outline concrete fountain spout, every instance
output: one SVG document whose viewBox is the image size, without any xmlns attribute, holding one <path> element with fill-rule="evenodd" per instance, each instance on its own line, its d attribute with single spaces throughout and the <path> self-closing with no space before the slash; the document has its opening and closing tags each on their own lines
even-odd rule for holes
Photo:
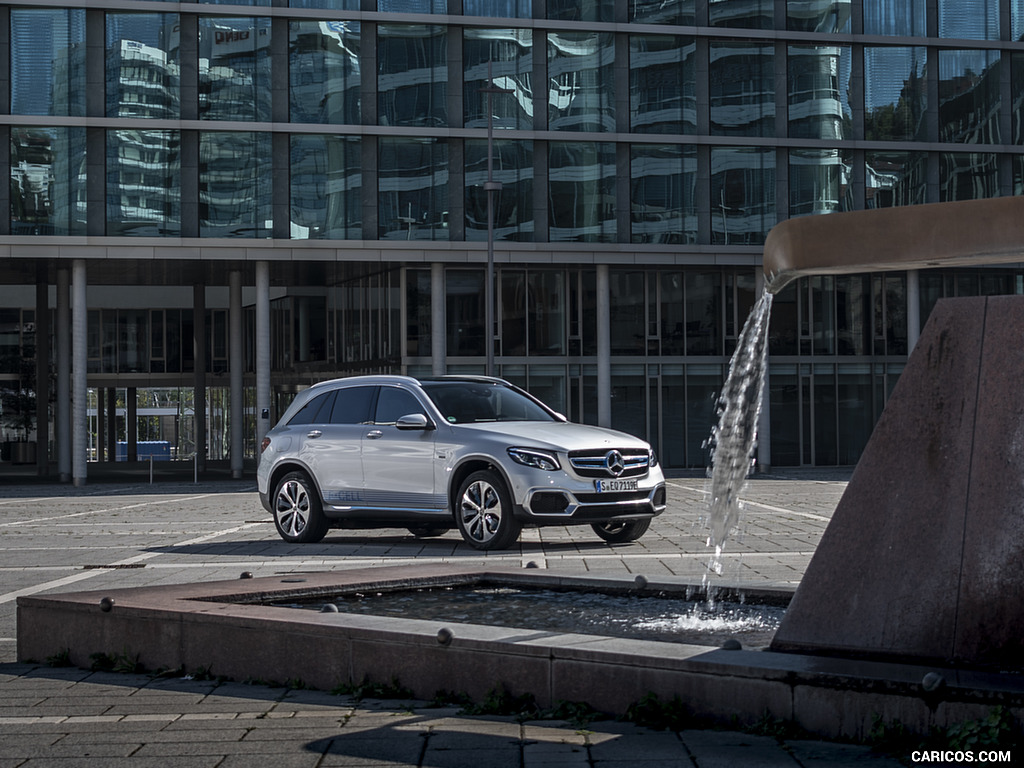
<svg viewBox="0 0 1024 768">
<path fill-rule="evenodd" d="M 780 223 L 769 232 L 765 243 L 763 268 L 768 292 L 776 293 L 793 280 L 803 275 L 848 273 L 1024 262 L 1024 196 L 909 206 L 794 218 Z"/>
<path fill-rule="evenodd" d="M 936 305 L 875 429 L 772 643 L 772 650 L 919 661 L 925 663 L 1024 672 L 1024 472 L 1024 296 L 1002 296 L 942 300 Z M 1015 197 L 803 218 L 784 222 L 770 233 L 765 251 L 765 271 L 772 292 L 801 275 L 1024 262 L 1024 198 Z"/>
</svg>

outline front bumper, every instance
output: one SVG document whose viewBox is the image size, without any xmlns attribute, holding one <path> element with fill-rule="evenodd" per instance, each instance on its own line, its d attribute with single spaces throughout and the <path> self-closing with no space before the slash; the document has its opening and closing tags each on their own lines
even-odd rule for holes
<svg viewBox="0 0 1024 768">
<path fill-rule="evenodd" d="M 599 493 L 592 490 L 572 490 L 563 488 L 541 487 L 528 490 L 520 507 L 522 519 L 531 523 L 564 524 L 580 522 L 597 523 L 628 518 L 650 518 L 661 514 L 666 509 L 666 487 L 664 482 L 657 482 L 649 487 L 627 492 Z"/>
</svg>

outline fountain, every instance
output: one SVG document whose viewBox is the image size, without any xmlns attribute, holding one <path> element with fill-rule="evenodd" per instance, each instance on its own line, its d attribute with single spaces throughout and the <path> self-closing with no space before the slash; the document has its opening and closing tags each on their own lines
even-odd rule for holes
<svg viewBox="0 0 1024 768">
<path fill-rule="evenodd" d="M 501 684 L 514 695 L 532 693 L 541 708 L 563 701 L 585 702 L 601 711 L 620 714 L 647 695 L 680 699 L 699 722 L 716 721 L 735 727 L 778 719 L 823 737 L 865 738 L 881 718 L 916 734 L 984 717 L 999 704 L 1020 724 L 1024 719 L 1024 663 L 1021 555 L 1024 550 L 1024 344 L 1024 297 L 939 302 L 768 651 L 743 650 L 730 643 L 721 648 L 540 629 L 334 612 L 299 611 L 271 604 L 350 592 L 479 584 L 581 591 L 679 589 L 680 584 L 575 577 L 540 571 L 411 566 L 118 590 L 18 597 L 18 656 L 22 661 L 61 655 L 84 667 L 93 653 L 132 654 L 149 669 L 206 670 L 238 679 L 298 680 L 321 689 L 359 681 L 401 684 L 426 700 L 441 690 L 463 692 L 479 700 Z M 764 255 L 768 289 L 736 361 L 714 442 L 712 546 L 721 549 L 739 513 L 739 492 L 750 468 L 761 390 L 767 319 L 772 294 L 802 274 L 1024 261 L 1024 197 L 801 218 L 784 222 L 770 232 Z"/>
</svg>

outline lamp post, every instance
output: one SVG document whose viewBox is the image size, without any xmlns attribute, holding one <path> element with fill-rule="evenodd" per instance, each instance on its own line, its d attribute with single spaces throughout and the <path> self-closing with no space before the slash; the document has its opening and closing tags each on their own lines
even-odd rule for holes
<svg viewBox="0 0 1024 768">
<path fill-rule="evenodd" d="M 487 198 L 487 267 L 485 291 L 485 319 L 486 375 L 491 376 L 495 375 L 494 348 L 495 305 L 494 293 L 494 195 L 501 190 L 503 184 L 493 179 L 493 119 L 492 98 L 494 94 L 514 93 L 511 89 L 498 88 L 494 84 L 492 76 L 492 63 L 488 61 L 488 85 L 478 91 L 487 94 L 487 180 L 484 185 Z"/>
</svg>

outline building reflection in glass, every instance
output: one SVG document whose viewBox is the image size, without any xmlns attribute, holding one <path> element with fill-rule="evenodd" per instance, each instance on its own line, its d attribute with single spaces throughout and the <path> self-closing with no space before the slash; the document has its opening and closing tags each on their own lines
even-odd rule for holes
<svg viewBox="0 0 1024 768">
<path fill-rule="evenodd" d="M 379 141 L 379 185 L 378 208 L 379 238 L 387 240 L 449 240 L 448 209 L 448 146 L 446 142 L 430 138 L 398 138 L 382 137 Z"/>
<path fill-rule="evenodd" d="M 532 74 L 532 30 L 516 29 L 465 29 L 464 34 L 463 54 L 464 76 L 463 101 L 466 127 L 487 127 L 487 107 L 490 102 L 493 128 L 531 129 L 534 117 Z M 509 91 L 508 93 L 491 93 L 489 103 L 487 94 L 480 91 L 488 86 L 488 65 L 495 87 Z"/>
<path fill-rule="evenodd" d="M 321 21 L 291 20 L 289 24 L 289 84 L 290 120 L 298 123 L 357 124 L 361 122 L 361 109 L 360 25 L 359 21 Z"/>
<path fill-rule="evenodd" d="M 412 13 L 428 13 L 443 14 L 447 13 L 447 0 L 378 0 L 377 4 L 379 12 Z"/>
<path fill-rule="evenodd" d="M 507 18 L 530 18 L 532 14 L 532 0 L 463 0 L 463 15 L 470 16 Z"/>
<path fill-rule="evenodd" d="M 614 21 L 614 0 L 547 0 L 547 18 L 554 20 L 583 21 L 610 22 Z"/>
<path fill-rule="evenodd" d="M 181 235 L 180 136 L 179 131 L 147 130 L 110 130 L 107 135 L 107 180 L 106 202 L 108 235 L 154 236 L 177 236 Z"/>
<path fill-rule="evenodd" d="M 775 106 L 774 45 L 755 42 L 731 41 L 712 41 L 710 45 L 710 125 L 712 135 L 749 136 L 771 137 L 775 135 Z"/>
<path fill-rule="evenodd" d="M 630 82 L 631 130 L 643 133 L 696 133 L 695 53 L 696 46 L 694 37 L 672 36 L 646 36 L 632 35 L 630 39 Z"/>
<path fill-rule="evenodd" d="M 360 10 L 361 5 L 360 0 L 289 0 L 287 5 L 292 8 L 322 9 L 337 10 Z"/>
<path fill-rule="evenodd" d="M 848 33 L 850 29 L 851 0 L 787 0 L 787 29 L 795 31 L 804 31 L 830 34 L 835 33 Z"/>
<path fill-rule="evenodd" d="M 940 187 L 939 193 L 941 202 L 999 197 L 997 154 L 987 153 L 957 152 L 959 153 L 939 153 Z"/>
<path fill-rule="evenodd" d="M 493 179 L 503 185 L 494 198 L 494 240 L 529 241 L 534 240 L 533 193 L 533 142 L 495 139 L 493 143 Z M 465 186 L 466 190 L 465 237 L 466 241 L 485 241 L 487 236 L 487 195 L 483 187 L 487 179 L 487 142 L 483 140 L 466 140 L 465 145 Z"/>
<path fill-rule="evenodd" d="M 11 235 L 85 235 L 86 209 L 86 128 L 75 128 L 12 126 L 10 144 L 10 211 Z"/>
<path fill-rule="evenodd" d="M 272 198 L 271 137 L 269 133 L 242 132 L 205 132 L 200 134 L 199 205 L 200 237 L 266 238 L 271 236 Z"/>
<path fill-rule="evenodd" d="M 928 85 L 926 75 L 927 51 L 922 47 L 864 47 L 865 138 L 870 141 L 927 141 L 927 125 L 926 121 Z"/>
<path fill-rule="evenodd" d="M 961 0 L 937 0 L 938 24 L 939 37 L 947 38 L 983 40 L 998 40 L 1000 36 L 999 9 L 999 0 L 984 0 L 980 2 L 968 3 Z"/>
<path fill-rule="evenodd" d="M 616 164 L 614 144 L 609 142 L 550 142 L 549 147 L 549 239 L 554 242 L 574 241 L 579 242 L 614 242 L 616 238 L 615 189 Z"/>
<path fill-rule="evenodd" d="M 893 151 L 889 152 L 866 152 L 865 163 L 865 192 L 867 208 L 879 208 L 906 205 L 920 204 L 926 202 L 927 183 L 927 153 L 921 152 Z"/>
<path fill-rule="evenodd" d="M 697 216 L 696 203 L 697 159 L 696 146 L 674 145 L 634 145 L 631 149 L 631 242 L 636 243 L 697 243 Z"/>
<path fill-rule="evenodd" d="M 362 202 L 361 143 L 359 138 L 333 135 L 291 135 L 290 148 L 290 237 L 294 239 L 362 239 Z"/>
<path fill-rule="evenodd" d="M 848 154 L 836 149 L 791 149 L 789 153 L 789 201 L 791 217 L 853 210 L 849 181 L 851 159 Z"/>
<path fill-rule="evenodd" d="M 441 26 L 380 24 L 377 29 L 378 118 L 380 125 L 403 126 L 444 126 L 448 124 L 447 101 L 447 29 Z"/>
<path fill-rule="evenodd" d="M 1024 53 L 1014 52 L 1011 56 L 1011 113 L 1012 141 L 1015 145 L 1024 143 Z"/>
<path fill-rule="evenodd" d="M 180 77 L 179 53 L 180 29 L 178 14 L 170 13 L 145 14 L 137 13 L 107 13 L 106 18 L 106 112 L 108 117 L 130 117 L 175 119 L 180 117 L 179 81 Z"/>
<path fill-rule="evenodd" d="M 629 7 L 630 22 L 639 23 L 656 23 L 678 25 L 695 25 L 695 0 L 631 0 Z"/>
<path fill-rule="evenodd" d="M 712 244 L 762 245 L 769 229 L 776 224 L 775 183 L 776 174 L 775 150 L 749 147 L 714 147 L 711 151 L 711 218 Z"/>
<path fill-rule="evenodd" d="M 742 28 L 751 29 L 772 29 L 774 21 L 774 0 L 709 0 L 709 19 L 712 27 Z"/>
<path fill-rule="evenodd" d="M 1001 143 L 1000 122 L 1000 57 L 998 51 L 940 50 L 938 54 L 939 68 L 938 96 L 939 100 L 939 141 L 975 144 Z"/>
<path fill-rule="evenodd" d="M 85 70 L 85 10 L 11 8 L 10 13 L 10 114 L 23 115 L 47 115 L 80 116 L 85 114 L 86 75 Z"/>
<path fill-rule="evenodd" d="M 788 46 L 789 66 L 789 133 L 790 137 L 840 140 L 853 138 L 852 125 L 852 107 L 850 101 L 851 53 L 849 46 Z"/>
<path fill-rule="evenodd" d="M 199 18 L 199 113 L 201 118 L 212 120 L 240 120 L 269 121 L 271 116 L 271 26 L 269 18 L 240 17 Z"/>
<path fill-rule="evenodd" d="M 615 131 L 615 105 L 613 81 L 614 41 L 612 33 L 586 32 L 552 32 L 547 35 L 548 55 L 548 120 L 550 129 L 578 131 Z"/>
<path fill-rule="evenodd" d="M 890 0 L 862 0 L 864 33 L 870 35 L 917 36 L 922 37 L 926 35 L 927 26 L 926 19 L 926 0 L 904 0 L 897 2 Z"/>
</svg>

